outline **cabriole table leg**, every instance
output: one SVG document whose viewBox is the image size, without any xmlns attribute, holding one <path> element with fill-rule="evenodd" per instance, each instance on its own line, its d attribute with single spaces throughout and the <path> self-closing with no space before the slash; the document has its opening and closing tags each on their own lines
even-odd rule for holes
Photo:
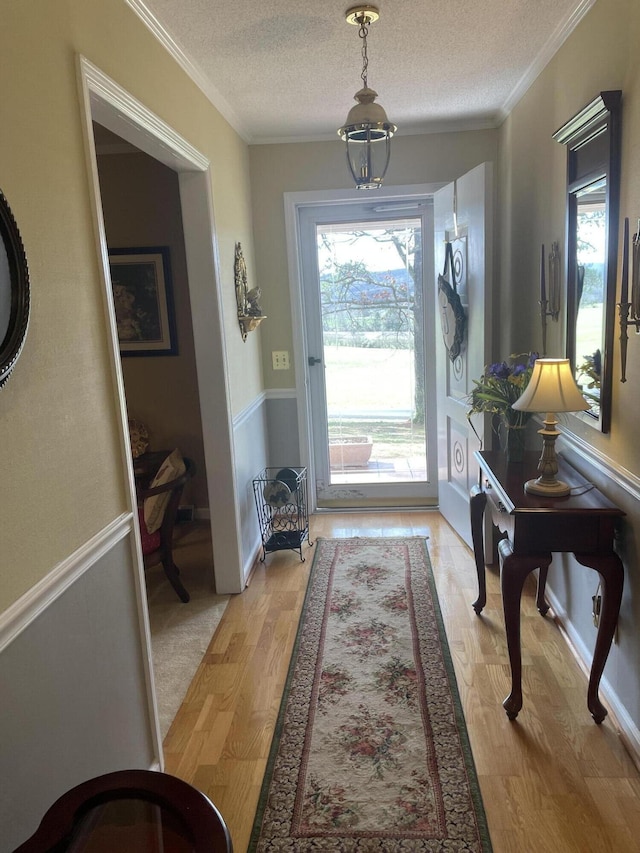
<svg viewBox="0 0 640 853">
<path fill-rule="evenodd" d="M 543 555 L 522 555 L 513 553 L 511 542 L 505 538 L 498 543 L 501 567 L 500 573 L 506 636 L 512 677 L 511 691 L 502 704 L 510 720 L 515 720 L 522 707 L 522 675 L 521 652 L 520 607 L 522 591 L 525 579 L 535 568 L 542 568 L 546 572 L 551 561 L 551 554 Z"/>
<path fill-rule="evenodd" d="M 623 564 L 617 554 L 613 553 L 609 555 L 593 555 L 575 554 L 576 559 L 580 564 L 597 570 L 602 578 L 602 605 L 588 688 L 587 705 L 596 724 L 602 723 L 607 713 L 598 696 L 599 684 L 610 649 L 616 626 L 622 597 L 624 578 Z"/>
<path fill-rule="evenodd" d="M 486 603 L 486 588 L 485 565 L 483 534 L 483 517 L 487 498 L 481 487 L 476 485 L 470 490 L 470 515 L 472 539 L 478 580 L 478 596 L 472 606 L 478 616 L 482 611 Z"/>
</svg>

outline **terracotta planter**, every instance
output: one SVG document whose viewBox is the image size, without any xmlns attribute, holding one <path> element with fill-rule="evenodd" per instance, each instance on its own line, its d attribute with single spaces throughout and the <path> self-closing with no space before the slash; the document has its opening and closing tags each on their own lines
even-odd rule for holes
<svg viewBox="0 0 640 853">
<path fill-rule="evenodd" d="M 367 436 L 354 436 L 352 437 L 344 437 L 338 440 L 330 441 L 329 445 L 330 467 L 339 469 L 355 467 L 359 468 L 366 467 L 369 461 L 371 455 L 373 444 L 371 437 Z"/>
</svg>

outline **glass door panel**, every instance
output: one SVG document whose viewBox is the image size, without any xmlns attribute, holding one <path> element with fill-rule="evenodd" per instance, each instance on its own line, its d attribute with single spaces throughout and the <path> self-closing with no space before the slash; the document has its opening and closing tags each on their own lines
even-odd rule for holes
<svg viewBox="0 0 640 853">
<path fill-rule="evenodd" d="M 329 498 L 333 486 L 403 484 L 408 488 L 394 490 L 396 494 L 415 492 L 409 485 L 427 482 L 426 398 L 422 216 L 316 224 L 317 265 L 320 293 L 322 354 L 329 462 Z"/>
</svg>

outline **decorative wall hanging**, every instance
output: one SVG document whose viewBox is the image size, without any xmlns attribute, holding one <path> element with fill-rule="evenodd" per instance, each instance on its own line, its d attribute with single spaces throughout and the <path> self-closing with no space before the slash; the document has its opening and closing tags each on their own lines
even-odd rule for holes
<svg viewBox="0 0 640 853">
<path fill-rule="evenodd" d="M 121 356 L 147 356 L 178 355 L 172 287 L 169 247 L 162 247 L 109 248 L 109 259 L 113 296 L 120 351 Z"/>
<path fill-rule="evenodd" d="M 546 330 L 548 317 L 557 322 L 559 318 L 560 302 L 560 252 L 558 242 L 553 242 L 548 261 L 549 271 L 549 279 L 547 288 L 545 269 L 545 247 L 543 243 L 541 250 L 540 281 L 540 298 L 539 302 L 540 308 L 542 331 L 542 353 L 546 355 Z"/>
<path fill-rule="evenodd" d="M 234 272 L 238 319 L 243 341 L 245 341 L 249 332 L 255 330 L 266 317 L 262 312 L 259 302 L 262 290 L 258 287 L 249 290 L 246 266 L 242 251 L 241 244 L 237 242 L 235 248 L 235 257 Z"/>
<path fill-rule="evenodd" d="M 0 190 L 0 388 L 6 383 L 21 353 L 27 331 L 30 309 L 30 290 L 28 268 L 23 243 L 16 223 L 4 194 Z"/>
<path fill-rule="evenodd" d="M 638 219 L 638 228 L 633 237 L 631 249 L 632 257 L 631 284 L 631 298 L 629 302 L 629 219 L 625 217 L 624 224 L 622 266 L 621 297 L 618 306 L 620 322 L 621 368 L 621 383 L 626 382 L 627 347 L 628 340 L 627 329 L 628 325 L 635 326 L 636 334 L 640 334 L 640 219 Z"/>
<path fill-rule="evenodd" d="M 447 241 L 445 253 L 445 263 L 443 273 L 438 276 L 438 301 L 441 325 L 444 343 L 451 361 L 455 361 L 461 353 L 466 329 L 466 316 L 457 289 L 454 256 L 451 242 Z M 449 273 L 451 277 L 451 283 L 446 279 Z"/>
</svg>

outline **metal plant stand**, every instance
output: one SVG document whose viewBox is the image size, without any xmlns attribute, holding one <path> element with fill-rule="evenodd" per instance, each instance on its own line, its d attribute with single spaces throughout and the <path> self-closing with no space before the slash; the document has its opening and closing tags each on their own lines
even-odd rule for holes
<svg viewBox="0 0 640 853">
<path fill-rule="evenodd" d="M 313 544 L 309 538 L 309 525 L 307 495 L 307 476 L 305 467 L 289 467 L 283 468 L 267 467 L 253 481 L 253 488 L 262 542 L 263 552 L 261 562 L 265 560 L 267 554 L 278 550 L 293 550 L 299 553 L 301 561 L 305 559 L 302 554 L 302 545 L 306 538 L 309 542 L 309 546 Z"/>
</svg>

